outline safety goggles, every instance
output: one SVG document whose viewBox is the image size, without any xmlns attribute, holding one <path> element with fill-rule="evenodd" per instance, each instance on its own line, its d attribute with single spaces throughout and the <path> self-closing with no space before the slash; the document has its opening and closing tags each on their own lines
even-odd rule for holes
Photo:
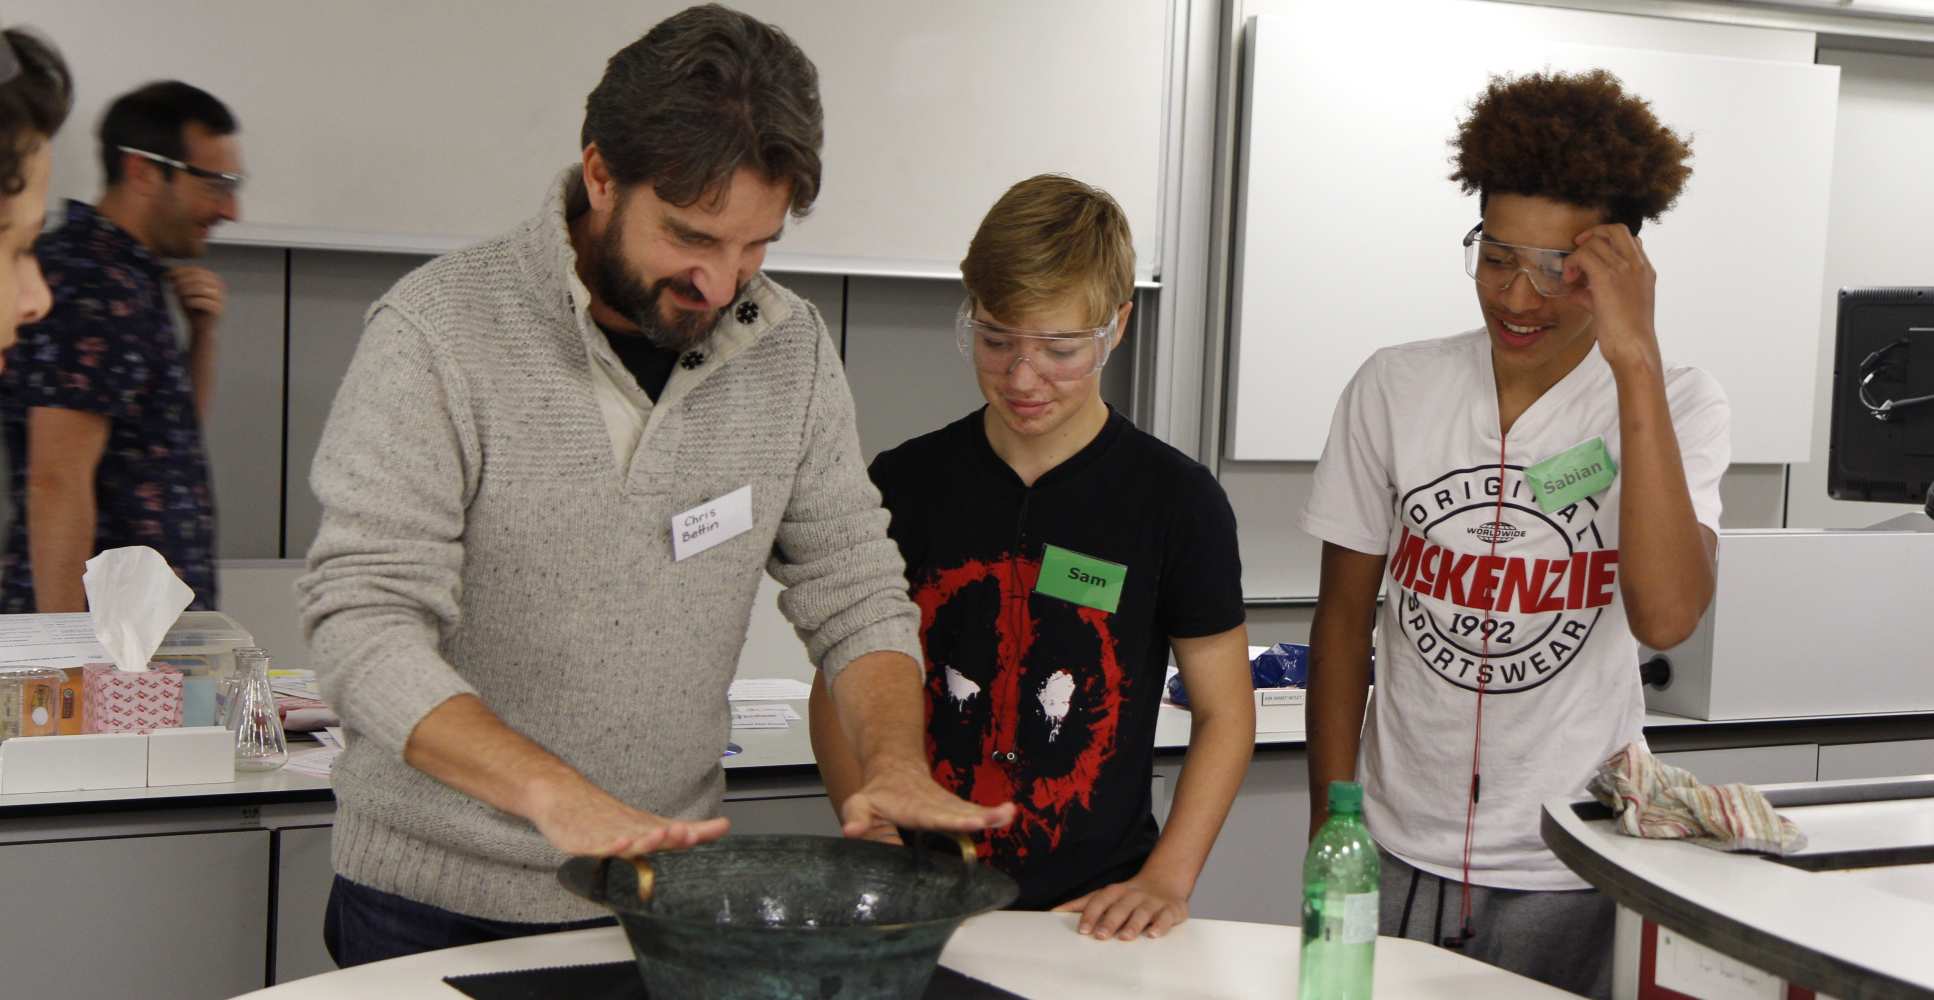
<svg viewBox="0 0 1934 1000">
<path fill-rule="evenodd" d="M 1077 381 L 1099 372 L 1107 360 L 1118 320 L 1112 317 L 1106 325 L 1094 328 L 1060 331 L 1022 330 L 976 318 L 972 297 L 962 302 L 956 318 L 957 339 L 960 352 L 981 372 L 1000 375 L 1011 373 L 1024 359 L 1037 375 L 1046 380 L 1056 382 Z"/>
<path fill-rule="evenodd" d="M 209 186 L 222 195 L 237 195 L 246 181 L 246 175 L 211 170 L 193 165 L 148 151 L 128 146 L 117 146 L 118 151 L 146 159 L 169 168 L 179 170 Z"/>
<path fill-rule="evenodd" d="M 1567 282 L 1564 261 L 1573 252 L 1511 244 L 1479 238 L 1484 225 L 1480 221 L 1462 240 L 1467 274 L 1480 285 L 1500 292 L 1508 289 L 1520 273 L 1526 275 L 1535 291 L 1544 298 L 1566 295 L 1582 284 L 1582 279 Z"/>
</svg>

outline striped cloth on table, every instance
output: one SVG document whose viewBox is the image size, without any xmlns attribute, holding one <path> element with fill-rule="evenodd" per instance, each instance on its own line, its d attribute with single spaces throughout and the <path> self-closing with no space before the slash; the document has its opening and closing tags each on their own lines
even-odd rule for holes
<svg viewBox="0 0 1934 1000">
<path fill-rule="evenodd" d="M 1803 849 L 1807 839 L 1794 823 L 1776 813 L 1760 790 L 1748 784 L 1702 785 L 1690 771 L 1663 763 L 1638 743 L 1629 743 L 1602 764 L 1588 786 L 1595 798 L 1614 811 L 1619 832 L 1634 837 L 1689 840 L 1698 845 L 1725 851 L 1749 851 L 1782 855 Z"/>
</svg>

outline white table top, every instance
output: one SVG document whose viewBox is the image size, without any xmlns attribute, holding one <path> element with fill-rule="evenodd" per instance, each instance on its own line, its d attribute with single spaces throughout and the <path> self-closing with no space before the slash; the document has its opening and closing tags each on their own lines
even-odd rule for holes
<svg viewBox="0 0 1934 1000">
<path fill-rule="evenodd" d="M 1888 980 L 1934 991 L 1934 864 L 1813 872 L 1773 862 L 1757 855 L 1721 852 L 1683 842 L 1641 839 L 1618 834 L 1611 820 L 1582 820 L 1566 800 L 1544 803 L 1545 840 L 1579 875 L 1635 910 L 1709 946 L 1810 988 L 1823 985 L 1805 980 L 1802 970 L 1855 969 L 1868 988 Z M 1809 838 L 1801 855 L 1934 844 L 1934 798 L 1779 807 Z M 1868 788 L 1928 781 L 1926 777 L 1760 786 L 1762 790 Z"/>
<path fill-rule="evenodd" d="M 1192 919 L 1160 940 L 1098 941 L 1076 935 L 1074 914 L 996 912 L 972 919 L 958 931 L 941 957 L 945 966 L 1024 996 L 1075 1000 L 1137 996 L 1199 999 L 1295 996 L 1300 930 L 1293 926 Z M 454 998 L 457 994 L 440 981 L 445 976 L 627 960 L 633 955 L 618 928 L 571 932 L 446 950 L 321 975 L 246 995 L 261 1000 L 324 1000 L 328 998 Z M 1572 995 L 1421 942 L 1382 937 L 1378 941 L 1375 986 L 1378 997 L 1519 1000 L 1549 1000 Z"/>
</svg>

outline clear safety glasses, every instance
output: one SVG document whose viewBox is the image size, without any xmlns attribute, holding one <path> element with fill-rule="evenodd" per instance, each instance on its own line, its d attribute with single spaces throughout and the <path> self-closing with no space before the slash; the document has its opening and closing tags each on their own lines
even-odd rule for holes
<svg viewBox="0 0 1934 1000">
<path fill-rule="evenodd" d="M 1467 233 L 1462 241 L 1467 274 L 1481 285 L 1497 291 L 1507 290 L 1521 272 L 1526 275 L 1535 291 L 1544 298 L 1565 295 L 1581 285 L 1583 280 L 1566 282 L 1564 261 L 1573 252 L 1509 244 L 1481 238 L 1483 226 L 1481 222 Z"/>
<path fill-rule="evenodd" d="M 955 319 L 960 352 L 979 370 L 991 374 L 1008 374 L 1023 360 L 1043 379 L 1056 382 L 1078 381 L 1098 372 L 1106 362 L 1117 321 L 1112 317 L 1106 325 L 1093 328 L 1061 331 L 1023 330 L 976 318 L 972 297 L 962 303 Z"/>
</svg>

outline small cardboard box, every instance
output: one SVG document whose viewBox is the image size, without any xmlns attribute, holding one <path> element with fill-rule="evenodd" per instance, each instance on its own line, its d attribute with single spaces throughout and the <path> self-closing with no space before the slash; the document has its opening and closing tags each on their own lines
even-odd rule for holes
<svg viewBox="0 0 1934 1000">
<path fill-rule="evenodd" d="M 147 785 L 158 786 L 220 783 L 234 781 L 234 736 L 224 726 L 159 729 L 149 735 Z"/>
<path fill-rule="evenodd" d="M 1307 692 L 1304 688 L 1285 687 L 1254 689 L 1257 733 L 1306 732 L 1305 707 Z"/>
<path fill-rule="evenodd" d="M 148 736 L 132 733 L 108 733 L 70 736 L 20 737 L 0 743 L 0 794 L 12 794 L 141 787 L 148 783 Z"/>
</svg>

